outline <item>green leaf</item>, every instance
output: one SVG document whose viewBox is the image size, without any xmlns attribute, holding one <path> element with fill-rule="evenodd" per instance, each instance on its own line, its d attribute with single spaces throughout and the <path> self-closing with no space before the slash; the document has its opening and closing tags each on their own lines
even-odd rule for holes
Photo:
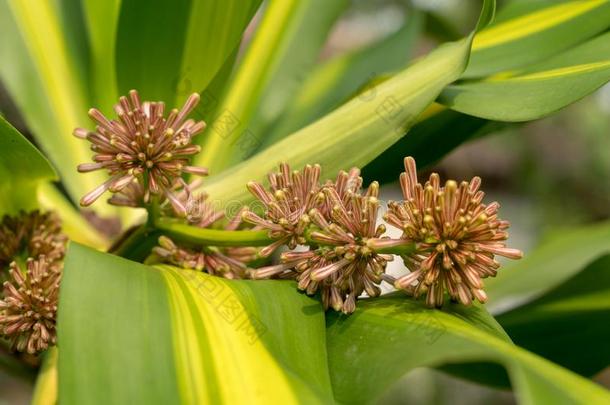
<svg viewBox="0 0 610 405">
<path fill-rule="evenodd" d="M 113 105 L 118 101 L 117 82 L 115 64 L 116 37 L 121 0 L 109 0 L 105 1 L 91 0 L 81 0 L 83 9 L 84 18 L 90 42 L 90 74 L 92 81 L 90 85 L 93 104 L 106 114 L 111 114 Z"/>
<path fill-rule="evenodd" d="M 294 283 L 273 281 L 261 282 L 227 280 L 192 271 L 163 266 L 159 268 L 145 266 L 72 243 L 66 257 L 59 312 L 59 403 L 66 403 L 257 403 L 329 403 L 332 397 L 326 357 L 324 315 L 319 302 L 295 291 Z"/>
<path fill-rule="evenodd" d="M 580 271 L 588 264 L 600 256 L 610 252 L 610 222 L 603 222 L 597 224 L 559 231 L 547 236 L 536 249 L 531 252 L 527 252 L 522 260 L 508 264 L 499 271 L 497 277 L 485 280 L 486 289 L 489 297 L 489 304 L 493 312 L 502 312 L 529 301 L 560 285 Z"/>
<path fill-rule="evenodd" d="M 4 118 L 0 117 L 0 180 L 0 214 L 13 214 L 22 209 L 26 210 L 36 208 L 37 204 L 35 196 L 36 190 L 41 181 L 55 180 L 57 176 L 53 168 L 44 156 L 15 129 Z"/>
<path fill-rule="evenodd" d="M 327 1 L 323 0 L 271 0 L 264 12 L 262 19 L 248 48 L 233 77 L 232 81 L 220 103 L 217 114 L 206 133 L 202 152 L 197 158 L 198 164 L 209 167 L 212 172 L 216 173 L 247 156 L 259 144 L 267 125 L 278 117 L 301 84 L 302 78 L 313 65 L 332 25 L 348 2 L 344 0 Z"/>
<path fill-rule="evenodd" d="M 23 115 L 37 142 L 53 162 L 59 172 L 69 194 L 74 201 L 103 181 L 102 173 L 79 174 L 76 170 L 77 164 L 90 160 L 90 152 L 86 143 L 74 137 L 72 132 L 75 127 L 86 125 L 89 121 L 86 114 L 88 102 L 84 85 L 78 80 L 82 77 L 79 69 L 78 52 L 70 48 L 61 24 L 60 14 L 52 2 L 4 1 L 0 3 L 0 36 L 2 40 L 0 48 L 0 60 L 11 62 L 0 64 L 0 75 L 4 84 Z M 99 204 L 95 208 L 107 213 L 113 211 L 105 204 Z"/>
<path fill-rule="evenodd" d="M 180 103 L 194 91 L 199 92 L 208 87 L 216 75 L 221 69 L 232 53 L 236 51 L 242 38 L 242 33 L 260 6 L 262 0 L 235 0 L 218 2 L 214 0 L 198 0 L 193 2 L 189 16 L 188 27 L 180 72 L 180 79 L 177 85 L 177 94 L 176 103 Z"/>
<path fill-rule="evenodd" d="M 372 403 L 394 382 L 408 372 L 418 367 L 433 367 L 445 364 L 468 363 L 484 361 L 498 363 L 505 367 L 521 403 L 602 404 L 610 401 L 610 395 L 606 390 L 587 380 L 512 344 L 494 320 L 483 308 L 478 306 L 468 307 L 452 304 L 441 310 L 427 309 L 423 303 L 407 298 L 402 294 L 392 294 L 379 298 L 360 301 L 358 310 L 350 317 L 333 314 L 328 317 L 328 330 L 327 339 L 331 377 L 336 399 L 343 403 Z"/>
<path fill-rule="evenodd" d="M 411 156 L 415 158 L 419 168 L 424 168 L 434 163 L 463 143 L 488 134 L 498 129 L 502 124 L 474 117 L 448 110 L 433 104 L 422 116 L 423 120 L 417 123 L 406 135 L 364 167 L 363 176 L 366 182 L 377 180 L 381 183 L 394 182 L 402 171 L 404 171 L 403 160 L 404 156 Z M 423 117 L 429 112 L 429 116 Z M 430 145 L 434 145 L 433 149 Z"/>
<path fill-rule="evenodd" d="M 169 104 L 182 102 L 191 92 L 199 92 L 204 90 L 240 42 L 242 32 L 258 7 L 262 0 L 234 0 L 221 2 L 210 0 L 181 0 L 170 2 L 162 1 L 122 0 L 117 32 L 116 53 L 117 75 L 119 92 L 124 95 L 131 89 L 138 89 L 145 99 L 161 99 Z"/>
<path fill-rule="evenodd" d="M 285 138 L 244 162 L 209 180 L 206 189 L 212 197 L 227 202 L 233 200 L 245 201 L 249 198 L 245 187 L 247 181 L 261 179 L 274 168 L 279 160 L 287 162 L 296 168 L 312 162 L 321 164 L 327 176 L 334 176 L 337 171 L 352 166 L 364 166 L 403 136 L 416 121 L 418 116 L 437 96 L 446 85 L 458 78 L 467 63 L 472 35 L 457 42 L 444 44 L 415 64 L 373 88 L 374 97 L 357 97 L 321 119 Z M 482 21 L 483 26 L 491 16 L 490 11 L 495 6 L 495 2 L 485 2 Z"/>
<path fill-rule="evenodd" d="M 523 121 L 536 119 L 552 113 L 574 102 L 596 90 L 610 80 L 610 33 L 606 33 L 541 63 L 515 71 L 502 73 L 482 80 L 450 86 L 441 93 L 440 102 L 457 111 L 484 118 L 502 121 Z"/>
<path fill-rule="evenodd" d="M 405 24 L 401 29 L 378 42 L 359 50 L 339 56 L 317 66 L 310 75 L 287 109 L 268 135 L 264 135 L 259 149 L 263 149 L 272 144 L 286 135 L 298 130 L 336 108 L 350 98 L 373 78 L 405 67 L 411 56 L 416 40 L 422 29 L 423 17 L 421 13 L 413 11 Z"/>
<path fill-rule="evenodd" d="M 590 264 L 580 272 L 533 302 L 498 316 L 498 321 L 517 344 L 546 358 L 583 375 L 592 376 L 606 368 L 610 362 L 610 325 L 607 321 L 610 317 L 610 255 L 605 255 Z"/>
<path fill-rule="evenodd" d="M 493 24 L 478 33 L 474 39 L 471 59 L 463 78 L 481 77 L 504 70 L 517 68 L 541 61 L 568 49 L 601 32 L 610 26 L 610 2 L 606 0 L 563 1 L 549 0 L 521 0 L 512 2 L 499 12 Z"/>
<path fill-rule="evenodd" d="M 155 224 L 155 228 L 165 233 L 178 241 L 190 243 L 198 245 L 227 246 L 265 246 L 273 242 L 273 239 L 269 237 L 267 230 L 247 230 L 231 231 L 198 227 L 185 224 L 181 221 L 172 220 L 161 218 Z"/>
</svg>

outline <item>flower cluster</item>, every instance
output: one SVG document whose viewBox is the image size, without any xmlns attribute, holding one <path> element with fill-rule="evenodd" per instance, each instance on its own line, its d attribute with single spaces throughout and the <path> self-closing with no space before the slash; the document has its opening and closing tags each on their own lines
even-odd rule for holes
<svg viewBox="0 0 610 405">
<path fill-rule="evenodd" d="M 57 263 L 62 259 L 65 252 L 66 237 L 61 232 L 61 224 L 58 217 L 53 213 L 49 212 L 45 213 L 34 211 L 27 213 L 22 211 L 16 216 L 5 215 L 0 224 L 0 270 L 5 268 L 17 257 L 36 257 L 44 255 L 50 263 Z"/>
<path fill-rule="evenodd" d="M 391 203 L 384 220 L 403 231 L 401 239 L 381 241 L 375 245 L 381 247 L 415 244 L 416 248 L 410 253 L 402 255 L 406 266 L 412 272 L 395 280 L 395 286 L 413 293 L 416 297 L 425 293 L 428 306 L 443 306 L 445 290 L 451 299 L 468 305 L 475 299 L 484 303 L 487 297 L 483 289 L 483 278 L 495 276 L 500 265 L 493 257 L 498 255 L 517 260 L 523 256 L 520 251 L 506 247 L 509 223 L 498 218 L 499 203 L 495 202 L 488 205 L 482 203 L 484 193 L 480 191 L 481 179 L 475 176 L 470 182 L 458 183 L 450 179 L 441 187 L 439 175 L 434 172 L 423 186 L 417 181 L 415 160 L 408 156 L 405 160 L 405 169 L 400 178 L 404 201 Z"/>
<path fill-rule="evenodd" d="M 389 210 L 384 219 L 404 232 L 399 240 L 384 236 L 385 226 L 377 222 L 379 185 L 374 181 L 363 193 L 358 169 L 340 173 L 334 182 L 328 181 L 321 187 L 318 182 L 319 168 L 312 177 L 305 175 L 318 166 L 308 166 L 303 173 L 296 171 L 291 174 L 288 165 L 281 164 L 280 174 L 272 174 L 271 190 L 267 191 L 260 184 L 250 183 L 248 188 L 267 208 L 262 218 L 248 211 L 244 218 L 268 230 L 275 242 L 266 248 L 267 255 L 286 243 L 291 250 L 280 255 L 281 263 L 249 271 L 252 278 L 295 278 L 298 282 L 298 288 L 312 294 L 319 292 L 324 306 L 349 314 L 355 310 L 357 298 L 365 292 L 370 297 L 378 296 L 380 292 L 379 283 L 387 281 L 417 297 L 425 293 L 428 306 L 442 306 L 446 292 L 454 300 L 467 305 L 474 299 L 484 302 L 486 298 L 481 279 L 495 274 L 500 265 L 494 258 L 494 254 L 512 258 L 521 258 L 521 252 L 506 247 L 508 222 L 497 218 L 498 203 L 482 204 L 484 193 L 479 190 L 481 180 L 476 177 L 469 182 L 456 183 L 450 179 L 443 187 L 437 174 L 433 174 L 424 186 L 417 182 L 415 162 L 411 157 L 405 159 L 406 172 L 400 177 L 404 201 L 389 203 Z M 387 262 L 392 260 L 394 254 L 399 254 L 411 272 L 397 279 L 385 273 Z M 308 245 L 306 250 L 295 250 L 296 245 Z"/>
<path fill-rule="evenodd" d="M 245 221 L 265 229 L 269 230 L 270 236 L 276 239 L 275 243 L 261 250 L 261 256 L 268 256 L 278 247 L 285 245 L 292 249 L 305 242 L 304 232 L 310 222 L 307 212 L 321 203 L 320 185 L 319 181 L 321 170 L 319 165 L 308 165 L 301 171 L 291 171 L 288 164 L 282 162 L 279 173 L 270 173 L 268 177 L 270 185 L 270 190 L 266 190 L 260 183 L 251 182 L 247 184 L 249 191 L 265 206 L 264 218 L 249 210 L 244 210 L 242 216 Z"/>
<path fill-rule="evenodd" d="M 11 342 L 13 348 L 18 351 L 34 354 L 45 350 L 51 345 L 56 345 L 56 319 L 61 271 L 59 267 L 51 265 L 43 254 L 37 260 L 28 258 L 24 269 L 15 262 L 11 263 L 9 272 L 11 280 L 4 283 L 3 290 L 3 297 L 0 301 L 0 325 L 2 332 Z"/>
<path fill-rule="evenodd" d="M 137 92 L 132 89 L 128 97 L 122 96 L 114 108 L 118 119 L 109 120 L 98 109 L 91 109 L 88 114 L 97 124 L 94 132 L 78 127 L 73 134 L 92 143 L 91 148 L 94 153 L 93 163 L 85 163 L 78 166 L 79 172 L 88 172 L 98 170 L 106 170 L 111 177 L 82 198 L 81 205 L 86 206 L 93 204 L 106 190 L 116 194 L 108 201 L 114 205 L 141 206 L 150 202 L 152 196 L 158 196 L 161 202 L 169 201 L 176 213 L 182 216 L 186 215 L 186 206 L 176 195 L 178 190 L 190 190 L 189 186 L 182 178 L 182 174 L 207 175 L 207 169 L 189 165 L 189 158 L 200 151 L 200 147 L 192 143 L 192 138 L 205 129 L 205 122 L 186 118 L 196 106 L 200 98 L 196 93 L 189 97 L 181 110 L 174 109 L 165 117 L 165 106 L 163 102 L 142 102 Z"/>
<path fill-rule="evenodd" d="M 61 232 L 60 222 L 54 214 L 34 211 L 30 213 L 21 212 L 17 217 L 5 216 L 0 227 L 0 270 L 5 280 L 0 298 L 0 334 L 10 341 L 14 350 L 36 354 L 56 343 L 56 333 L 55 329 L 59 287 L 67 238 Z M 26 258 L 24 263 L 20 264 L 21 258 Z"/>
<path fill-rule="evenodd" d="M 358 169 L 353 169 L 348 173 L 341 171 L 334 182 L 328 181 L 322 186 L 318 185 L 319 169 L 314 182 L 308 184 L 308 189 L 299 194 L 292 193 L 291 205 L 293 213 L 300 213 L 300 217 L 292 217 L 292 224 L 303 224 L 299 227 L 285 228 L 293 232 L 288 234 L 295 239 L 288 247 L 294 249 L 297 243 L 310 246 L 309 250 L 284 252 L 281 256 L 282 264 L 262 268 L 251 272 L 252 277 L 257 279 L 278 276 L 285 278 L 297 278 L 299 288 L 310 294 L 320 291 L 324 307 L 350 313 L 355 310 L 357 298 L 365 291 L 370 297 L 381 294 L 378 285 L 381 281 L 387 262 L 392 259 L 391 255 L 378 254 L 367 246 L 368 238 L 379 238 L 385 231 L 385 227 L 381 225 L 377 226 L 377 215 L 379 207 L 378 194 L 379 188 L 377 183 L 373 182 L 363 194 L 361 189 L 362 181 Z M 289 236 L 273 233 L 284 217 L 277 216 L 269 209 L 264 218 L 256 221 L 270 231 L 270 235 L 285 239 Z M 253 195 L 267 197 L 271 194 L 258 185 Z M 294 182 L 285 182 L 282 191 L 293 187 Z M 289 173 L 288 165 L 282 164 L 282 172 Z M 293 180 L 301 178 L 299 172 L 293 172 Z M 268 208 L 270 202 L 263 201 Z M 269 246 L 274 249 L 277 242 Z"/>
</svg>

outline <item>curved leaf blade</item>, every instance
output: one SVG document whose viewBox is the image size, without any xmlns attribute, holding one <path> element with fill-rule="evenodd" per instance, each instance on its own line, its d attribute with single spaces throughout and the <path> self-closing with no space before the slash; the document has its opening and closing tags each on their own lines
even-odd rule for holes
<svg viewBox="0 0 610 405">
<path fill-rule="evenodd" d="M 493 313 L 503 312 L 530 301 L 540 296 L 551 289 L 558 286 L 576 274 L 588 264 L 600 256 L 610 252 L 610 222 L 605 222 L 591 225 L 556 232 L 547 236 L 536 249 L 526 254 L 522 260 L 508 265 L 498 272 L 497 277 L 485 280 L 486 289 L 489 297 L 489 305 Z"/>
<path fill-rule="evenodd" d="M 449 363 L 464 363 L 489 361 L 502 364 L 507 370 L 521 403 L 554 403 L 601 404 L 610 400 L 610 394 L 602 388 L 570 372 L 512 344 L 493 319 L 483 308 L 475 306 L 468 308 L 457 305 L 451 305 L 441 311 L 428 309 L 423 304 L 404 297 L 400 293 L 374 299 L 361 301 L 357 312 L 349 317 L 329 316 L 327 337 L 331 375 L 337 401 L 348 403 L 367 403 L 373 401 L 393 382 L 415 367 L 438 366 Z"/>
<path fill-rule="evenodd" d="M 538 65 L 528 67 L 517 72 L 508 72 L 482 80 L 450 86 L 441 93 L 440 102 L 457 111 L 483 118 L 501 121 L 525 121 L 540 118 L 558 110 L 593 92 L 610 80 L 610 33 L 606 33 Z"/>
<path fill-rule="evenodd" d="M 159 268 L 145 266 L 72 243 L 66 258 L 60 301 L 59 332 L 59 401 L 63 403 L 268 403 L 275 400 L 284 403 L 325 403 L 331 400 L 324 336 L 324 316 L 320 304 L 307 296 L 296 293 L 292 282 L 265 282 L 231 281 L 196 272 L 164 266 Z"/>
<path fill-rule="evenodd" d="M 500 315 L 497 320 L 518 345 L 585 376 L 592 376 L 606 368 L 610 362 L 610 347 L 607 343 L 610 339 L 610 326 L 607 321 L 610 317 L 610 255 L 604 255 L 590 264 L 579 273 L 567 280 L 562 284 L 529 304 Z"/>
<path fill-rule="evenodd" d="M 474 38 L 471 60 L 462 78 L 472 78 L 484 76 L 504 70 L 517 68 L 541 61 L 568 49 L 601 32 L 610 26 L 610 2 L 606 0 L 578 0 L 566 1 L 544 0 L 534 1 L 526 0 L 513 2 L 499 12 L 494 23 L 478 33 Z"/>
</svg>

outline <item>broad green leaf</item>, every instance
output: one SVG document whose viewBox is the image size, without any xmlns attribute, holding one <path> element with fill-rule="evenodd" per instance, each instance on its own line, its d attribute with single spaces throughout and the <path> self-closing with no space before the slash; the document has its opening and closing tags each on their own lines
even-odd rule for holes
<svg viewBox="0 0 610 405">
<path fill-rule="evenodd" d="M 221 101 L 218 111 L 206 133 L 202 152 L 197 158 L 198 163 L 209 168 L 215 174 L 233 163 L 244 159 L 259 145 L 267 125 L 278 117 L 301 84 L 302 78 L 313 65 L 332 25 L 348 2 L 344 0 L 270 0 L 264 12 L 262 19 L 248 48 L 234 75 L 231 83 Z"/>
<path fill-rule="evenodd" d="M 361 301 L 356 312 L 349 317 L 332 314 L 328 317 L 327 342 L 328 347 L 330 372 L 336 399 L 342 403 L 371 403 L 381 395 L 391 384 L 414 368 L 486 361 L 501 364 L 506 368 L 520 404 L 603 404 L 610 401 L 610 394 L 603 388 L 569 371 L 512 344 L 491 316 L 481 306 L 465 307 L 453 303 L 442 310 L 427 309 L 422 301 L 414 301 L 400 293 Z"/>
<path fill-rule="evenodd" d="M 247 201 L 248 195 L 245 185 L 248 180 L 260 180 L 281 161 L 287 162 L 297 169 L 309 163 L 320 163 L 326 176 L 333 178 L 338 170 L 356 166 L 364 166 L 402 137 L 409 128 L 416 122 L 418 115 L 430 105 L 444 87 L 459 77 L 467 64 L 472 35 L 457 42 L 444 44 L 416 63 L 373 88 L 374 97 L 357 97 L 319 120 L 287 137 L 242 163 L 209 180 L 206 189 L 213 198 L 226 202 L 234 200 Z M 485 2 L 480 24 L 485 25 L 493 15 L 494 2 Z"/>
<path fill-rule="evenodd" d="M 59 403 L 160 403 L 329 403 L 332 397 L 326 357 L 324 314 L 317 301 L 295 291 L 294 283 L 273 281 L 261 282 L 225 280 L 197 272 L 164 266 L 159 268 L 149 267 L 114 256 L 96 252 L 72 242 L 66 258 L 59 308 Z"/>
<path fill-rule="evenodd" d="M 610 255 L 605 255 L 590 264 L 580 272 L 533 302 L 498 316 L 498 321 L 517 344 L 561 365 L 586 376 L 592 376 L 604 369 L 610 364 L 610 325 L 607 321 L 610 317 Z"/>
<path fill-rule="evenodd" d="M 116 66 L 119 92 L 124 95 L 131 89 L 138 89 L 145 99 L 159 99 L 169 104 L 180 103 L 192 92 L 200 92 L 206 87 L 239 43 L 243 30 L 260 4 L 260 0 L 234 0 L 221 2 L 210 0 L 181 0 L 169 2 L 160 0 L 147 1 L 139 0 L 122 0 L 116 38 Z"/>
<path fill-rule="evenodd" d="M 263 149 L 285 136 L 307 125 L 331 111 L 346 101 L 375 77 L 392 72 L 404 67 L 410 59 L 416 40 L 421 31 L 423 23 L 423 14 L 413 11 L 401 29 L 378 42 L 359 50 L 336 57 L 316 67 L 311 73 L 304 84 L 280 119 L 269 134 L 264 136 L 259 149 Z"/>
<path fill-rule="evenodd" d="M 44 156 L 15 129 L 4 118 L 0 117 L 0 214 L 13 214 L 22 209 L 26 210 L 36 208 L 37 204 L 35 196 L 36 189 L 41 181 L 56 180 L 56 174 L 53 168 Z"/>
<path fill-rule="evenodd" d="M 595 91 L 610 80 L 610 33 L 605 33 L 578 46 L 538 64 L 515 71 L 502 73 L 479 81 L 466 82 L 447 87 L 440 96 L 440 102 L 454 110 L 479 117 L 502 121 L 523 121 L 537 119 L 560 109 Z M 610 21 L 610 16 L 606 18 Z"/>
<path fill-rule="evenodd" d="M 602 255 L 610 253 L 610 222 L 603 222 L 597 224 L 559 231 L 549 235 L 531 252 L 526 252 L 525 257 L 521 260 L 505 266 L 498 273 L 497 277 L 488 279 L 485 282 L 491 308 L 493 312 L 502 312 L 529 301 L 560 285 L 583 269 L 586 265 Z"/>
<path fill-rule="evenodd" d="M 542 0 L 521 0 L 510 4 L 498 13 L 494 23 L 477 34 L 473 42 L 471 61 L 462 78 L 481 77 L 504 70 L 517 68 L 541 61 L 570 48 L 610 27 L 610 2 L 606 0 L 574 0 L 570 1 Z"/>
<path fill-rule="evenodd" d="M 2 40 L 0 47 L 0 60 L 11 63 L 0 63 L 0 74 L 4 85 L 19 108 L 38 143 L 57 168 L 72 199 L 76 201 L 86 192 L 92 189 L 104 180 L 101 173 L 79 174 L 76 170 L 77 164 L 90 160 L 90 152 L 86 143 L 75 138 L 72 134 L 74 127 L 87 125 L 89 120 L 86 114 L 88 105 L 84 87 L 79 81 L 80 75 L 78 68 L 81 64 L 76 61 L 76 52 L 68 48 L 65 34 L 60 25 L 60 17 L 52 2 L 12 1 L 0 1 L 0 36 Z M 112 212 L 105 203 L 95 207 L 104 212 Z"/>
</svg>

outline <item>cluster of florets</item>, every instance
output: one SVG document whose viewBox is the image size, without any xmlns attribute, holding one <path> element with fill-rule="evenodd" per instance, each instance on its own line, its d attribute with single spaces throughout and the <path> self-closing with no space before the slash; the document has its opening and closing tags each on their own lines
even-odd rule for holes
<svg viewBox="0 0 610 405">
<path fill-rule="evenodd" d="M 313 177 L 304 175 L 314 168 L 309 166 L 304 173 L 296 171 L 291 173 L 286 164 L 281 165 L 282 181 L 278 183 L 273 173 L 270 191 L 265 190 L 261 184 L 251 182 L 248 187 L 263 203 L 266 209 L 262 217 L 246 211 L 245 219 L 269 231 L 269 235 L 278 240 L 265 249 L 268 255 L 279 246 L 286 245 L 292 250 L 280 255 L 281 263 L 249 271 L 253 278 L 295 278 L 298 282 L 298 288 L 310 294 L 320 292 L 324 307 L 350 313 L 354 311 L 357 299 L 365 292 L 370 297 L 380 295 L 379 285 L 383 280 L 417 297 L 425 293 L 427 304 L 432 307 L 443 305 L 446 292 L 452 300 L 468 305 L 475 299 L 485 303 L 482 278 L 495 275 L 499 264 L 493 257 L 499 255 L 515 259 L 521 257 L 521 251 L 506 248 L 508 222 L 497 219 L 498 203 L 482 204 L 484 194 L 479 190 L 480 179 L 476 177 L 469 183 L 463 182 L 459 185 L 450 179 L 442 188 L 437 174 L 433 174 L 428 182 L 423 186 L 417 182 L 415 162 L 411 157 L 405 159 L 406 172 L 401 175 L 401 184 L 404 196 L 403 202 L 389 202 L 389 210 L 384 219 L 404 232 L 399 240 L 384 236 L 385 226 L 378 223 L 378 186 L 375 181 L 363 192 L 358 169 L 340 173 L 335 181 L 321 185 L 316 181 L 304 182 L 303 179 L 319 179 L 319 172 Z M 386 265 L 393 257 L 389 252 L 400 254 L 410 272 L 397 279 L 385 273 Z M 307 249 L 294 250 L 297 245 L 307 245 Z"/>
<path fill-rule="evenodd" d="M 97 109 L 89 109 L 89 115 L 97 124 L 94 131 L 78 128 L 73 132 L 75 136 L 89 141 L 94 152 L 93 163 L 84 163 L 78 166 L 79 172 L 87 172 L 104 169 L 111 177 L 81 199 L 81 205 L 86 206 L 91 204 L 107 191 L 114 194 L 108 201 L 113 205 L 139 207 L 150 203 L 152 197 L 156 196 L 160 203 L 168 202 L 179 216 L 187 215 L 187 206 L 184 200 L 178 197 L 179 190 L 185 190 L 189 196 L 191 188 L 182 177 L 186 174 L 207 176 L 207 169 L 189 165 L 189 158 L 200 152 L 200 146 L 192 143 L 192 139 L 205 128 L 205 122 L 187 119 L 188 114 L 194 110 L 201 97 L 195 93 L 189 97 L 181 110 L 174 109 L 165 117 L 165 106 L 163 102 L 142 102 L 137 92 L 133 89 L 127 97 L 122 96 L 114 108 L 118 118 L 109 120 Z"/>
<path fill-rule="evenodd" d="M 67 238 L 62 234 L 59 219 L 53 214 L 35 211 L 28 213 L 22 212 L 16 216 L 5 216 L 0 225 L 0 277 L 5 280 L 0 298 L 0 335 L 7 339 L 14 350 L 34 354 L 42 351 L 56 343 L 56 321 L 59 287 Z"/>
<path fill-rule="evenodd" d="M 350 313 L 355 310 L 357 298 L 365 291 L 370 296 L 380 295 L 379 283 L 388 261 L 392 259 L 391 255 L 379 254 L 368 247 L 367 243 L 370 238 L 378 238 L 386 231 L 383 225 L 377 226 L 378 198 L 379 186 L 374 182 L 364 192 L 361 188 L 362 182 L 358 169 L 354 168 L 349 173 L 341 171 L 334 182 L 329 181 L 322 185 L 318 182 L 319 168 L 315 167 L 318 171 L 315 177 L 306 176 L 309 166 L 303 172 L 295 171 L 290 177 L 286 176 L 280 187 L 271 182 L 274 193 L 267 192 L 260 184 L 250 184 L 249 188 L 256 197 L 265 196 L 263 202 L 267 208 L 263 218 L 249 213 L 244 218 L 269 230 L 271 236 L 293 241 L 288 247 L 294 250 L 280 254 L 282 263 L 250 271 L 252 276 L 257 279 L 278 276 L 285 278 L 295 278 L 298 282 L 298 288 L 310 294 L 320 293 L 324 307 Z M 272 198 L 278 196 L 294 196 L 290 201 L 291 213 L 301 212 L 300 216 L 293 215 L 289 218 L 278 216 L 274 208 L 284 201 Z M 295 250 L 297 244 L 309 246 L 308 250 L 302 251 Z M 294 226 L 283 226 L 281 235 L 277 234 L 280 224 L 290 224 Z M 289 173 L 288 165 L 282 164 L 282 172 Z M 315 179 L 317 181 L 303 182 L 303 178 Z M 267 249 L 272 250 L 278 243 L 274 243 Z"/>
<path fill-rule="evenodd" d="M 277 248 L 286 244 L 290 249 L 294 249 L 297 245 L 302 245 L 306 243 L 304 232 L 310 223 L 308 212 L 320 204 L 323 197 L 320 193 L 320 186 L 319 182 L 321 170 L 319 165 L 305 166 L 302 171 L 291 171 L 288 164 L 282 162 L 279 173 L 270 173 L 268 177 L 271 189 L 267 190 L 259 183 L 249 182 L 246 187 L 264 206 L 265 211 L 263 219 L 254 212 L 247 209 L 243 212 L 242 216 L 245 221 L 269 231 L 270 236 L 276 239 L 275 243 L 261 250 L 261 256 L 268 256 Z"/>
<path fill-rule="evenodd" d="M 389 202 L 389 212 L 384 217 L 387 222 L 403 231 L 400 240 L 384 240 L 376 246 L 409 244 L 417 246 L 411 253 L 402 255 L 405 265 L 412 272 L 395 280 L 395 287 L 413 292 L 416 297 L 424 293 L 429 306 L 442 307 L 446 290 L 451 299 L 467 305 L 475 299 L 482 303 L 487 300 L 482 279 L 491 276 L 495 276 L 500 265 L 493 257 L 498 255 L 513 259 L 520 259 L 523 255 L 519 250 L 505 247 L 510 223 L 498 218 L 499 203 L 495 202 L 488 205 L 482 203 L 484 193 L 480 191 L 481 179 L 475 176 L 470 182 L 458 183 L 450 179 L 441 187 L 439 175 L 433 172 L 424 186 L 417 181 L 415 160 L 409 157 L 405 161 L 405 172 L 399 177 L 404 199 L 399 202 Z"/>
</svg>

